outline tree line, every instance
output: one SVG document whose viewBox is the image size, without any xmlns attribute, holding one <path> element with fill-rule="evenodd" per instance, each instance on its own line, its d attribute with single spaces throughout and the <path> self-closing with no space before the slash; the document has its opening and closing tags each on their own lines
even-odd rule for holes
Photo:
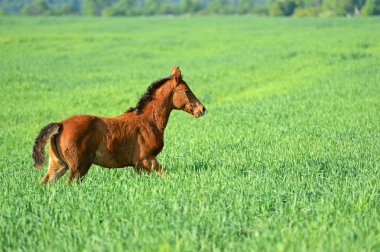
<svg viewBox="0 0 380 252">
<path fill-rule="evenodd" d="M 253 15 L 286 16 L 340 16 L 353 15 L 357 16 L 361 15 L 366 16 L 380 15 L 380 0 L 0 0 L 0 15 L 72 15 L 95 16 L 134 16 L 143 15 L 147 16 L 154 15 L 243 15 L 251 14 Z"/>
</svg>

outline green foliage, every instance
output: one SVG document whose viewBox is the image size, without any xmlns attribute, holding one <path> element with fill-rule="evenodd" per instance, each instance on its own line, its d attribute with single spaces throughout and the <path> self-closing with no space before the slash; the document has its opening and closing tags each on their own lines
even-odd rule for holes
<svg viewBox="0 0 380 252">
<path fill-rule="evenodd" d="M 32 2 L 24 6 L 24 7 L 21 12 L 21 13 L 25 15 L 34 15 L 32 16 L 39 15 L 43 15 L 50 14 L 50 10 L 47 0 L 33 0 Z"/>
<path fill-rule="evenodd" d="M 201 10 L 202 8 L 202 2 L 199 0 L 181 0 L 180 3 L 179 7 L 180 13 L 195 13 Z"/>
<path fill-rule="evenodd" d="M 0 46 L 1 50 L 0 99 L 0 251 L 330 251 L 380 251 L 380 78 L 378 66 L 380 61 L 380 24 L 375 18 L 345 19 L 315 19 L 256 18 L 251 16 L 205 17 L 94 18 L 90 17 L 0 17 Z M 172 67 L 181 66 L 185 79 L 207 108 L 206 116 L 197 120 L 181 111 L 173 111 L 165 133 L 165 147 L 158 158 L 170 175 L 164 178 L 154 175 L 137 176 L 132 169 L 104 169 L 93 165 L 83 184 L 68 186 L 63 178 L 55 184 L 39 188 L 37 184 L 47 170 L 32 169 L 31 148 L 40 128 L 50 122 L 56 122 L 74 114 L 117 115 L 136 104 L 138 98 L 152 81 L 168 75 Z"/>
<path fill-rule="evenodd" d="M 250 11 L 251 13 L 256 15 L 265 16 L 269 15 L 269 11 L 267 5 L 265 4 L 254 4 L 251 11 Z"/>
<path fill-rule="evenodd" d="M 107 16 L 123 16 L 127 15 L 129 16 L 134 15 L 136 14 L 135 10 L 135 6 L 134 1 L 128 0 L 121 0 L 123 1 L 119 1 L 116 3 L 103 9 L 102 15 Z"/>
<path fill-rule="evenodd" d="M 281 16 L 290 16 L 294 14 L 297 16 L 333 16 L 358 15 L 365 5 L 364 15 L 377 15 L 379 12 L 379 0 L 272 0 L 161 0 L 157 1 L 147 0 L 14 0 L 4 0 L 0 2 L 0 9 L 3 9 L 5 13 L 21 13 L 25 15 L 56 15 L 81 14 L 85 16 L 96 16 L 100 15 L 109 16 L 161 15 L 179 15 L 188 14 L 205 15 L 210 14 L 225 15 L 238 14 L 243 15 L 247 14 Z"/>
<path fill-rule="evenodd" d="M 273 3 L 269 13 L 274 16 L 291 16 L 296 8 L 297 6 L 296 2 L 293 0 L 279 0 L 281 1 L 276 1 Z"/>
<path fill-rule="evenodd" d="M 82 11 L 81 11 L 83 15 L 88 16 L 101 15 L 103 10 L 108 7 L 114 4 L 114 1 L 112 0 L 82 0 Z M 117 1 L 116 5 L 124 5 L 124 2 L 127 0 L 119 0 L 121 1 Z"/>
<path fill-rule="evenodd" d="M 226 0 L 210 0 L 210 2 L 208 6 L 208 11 L 213 14 L 225 14 L 227 2 Z"/>
<path fill-rule="evenodd" d="M 367 0 L 362 10 L 362 14 L 365 16 L 380 15 L 380 1 L 378 0 Z"/>
<path fill-rule="evenodd" d="M 159 7 L 159 2 L 154 0 L 147 0 L 143 2 L 145 3 L 142 13 L 142 14 L 147 15 L 154 15 L 157 9 L 158 11 Z"/>
<path fill-rule="evenodd" d="M 164 15 L 169 15 L 178 14 L 178 6 L 175 6 L 170 4 L 166 2 L 161 2 L 158 9 L 153 11 L 153 14 Z"/>
<path fill-rule="evenodd" d="M 82 14 L 85 15 L 89 16 L 96 15 L 97 13 L 97 9 L 96 4 L 94 0 L 83 0 L 82 3 L 83 7 L 82 8 Z"/>
<path fill-rule="evenodd" d="M 353 14 L 354 10 L 354 4 L 352 0 L 332 0 L 330 1 L 324 1 L 322 7 L 323 11 L 324 11 L 328 13 L 332 13 L 332 15 L 337 16 L 343 16 L 349 14 Z"/>
<path fill-rule="evenodd" d="M 53 15 L 67 15 L 76 14 L 74 10 L 73 11 L 73 6 L 71 4 L 67 3 L 65 4 L 64 4 L 53 9 L 52 12 Z"/>
<path fill-rule="evenodd" d="M 305 17 L 318 16 L 318 10 L 315 8 L 310 8 L 312 7 L 307 8 L 301 7 L 297 7 L 294 12 L 293 15 L 293 16 L 298 17 Z"/>
<path fill-rule="evenodd" d="M 252 12 L 252 2 L 249 0 L 239 0 L 237 3 L 236 8 L 236 12 L 239 14 L 246 14 Z"/>
</svg>

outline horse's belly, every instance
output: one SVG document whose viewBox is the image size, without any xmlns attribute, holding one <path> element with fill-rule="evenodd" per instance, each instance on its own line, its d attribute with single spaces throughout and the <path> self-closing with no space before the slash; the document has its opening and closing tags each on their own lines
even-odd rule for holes
<svg viewBox="0 0 380 252">
<path fill-rule="evenodd" d="M 96 150 L 95 155 L 94 164 L 109 168 L 120 168 L 133 165 L 131 158 L 128 157 L 128 155 L 121 153 L 109 153 L 108 151 Z"/>
</svg>

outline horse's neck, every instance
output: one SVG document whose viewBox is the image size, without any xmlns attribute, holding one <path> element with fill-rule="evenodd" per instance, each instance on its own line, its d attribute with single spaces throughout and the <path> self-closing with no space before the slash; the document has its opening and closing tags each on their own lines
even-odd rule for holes
<svg viewBox="0 0 380 252">
<path fill-rule="evenodd" d="M 156 100 L 156 99 L 152 101 L 151 101 L 144 113 L 146 113 L 147 118 L 153 122 L 157 127 L 159 130 L 163 132 L 167 125 L 170 114 L 172 110 L 173 109 L 171 105 L 169 104 L 168 99 Z"/>
</svg>

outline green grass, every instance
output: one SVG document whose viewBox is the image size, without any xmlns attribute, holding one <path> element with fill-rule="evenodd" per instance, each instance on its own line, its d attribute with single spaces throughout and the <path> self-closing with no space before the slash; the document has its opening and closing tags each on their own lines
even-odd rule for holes
<svg viewBox="0 0 380 252">
<path fill-rule="evenodd" d="M 29 18 L 1 17 L 0 26 L 0 250 L 61 251 L 346 251 L 380 251 L 380 24 L 379 19 L 295 19 L 246 17 L 112 18 Z M 50 122 L 61 120 L 73 114 L 117 115 L 136 103 L 138 97 L 152 81 L 169 74 L 172 66 L 180 66 L 187 82 L 207 108 L 206 116 L 197 120 L 182 112 L 173 112 L 165 136 L 165 148 L 158 157 L 171 176 L 164 178 L 154 175 L 136 176 L 131 168 L 109 170 L 93 166 L 83 184 L 68 186 L 63 179 L 50 186 L 36 187 L 45 172 L 32 169 L 31 148 L 40 128 Z"/>
</svg>

